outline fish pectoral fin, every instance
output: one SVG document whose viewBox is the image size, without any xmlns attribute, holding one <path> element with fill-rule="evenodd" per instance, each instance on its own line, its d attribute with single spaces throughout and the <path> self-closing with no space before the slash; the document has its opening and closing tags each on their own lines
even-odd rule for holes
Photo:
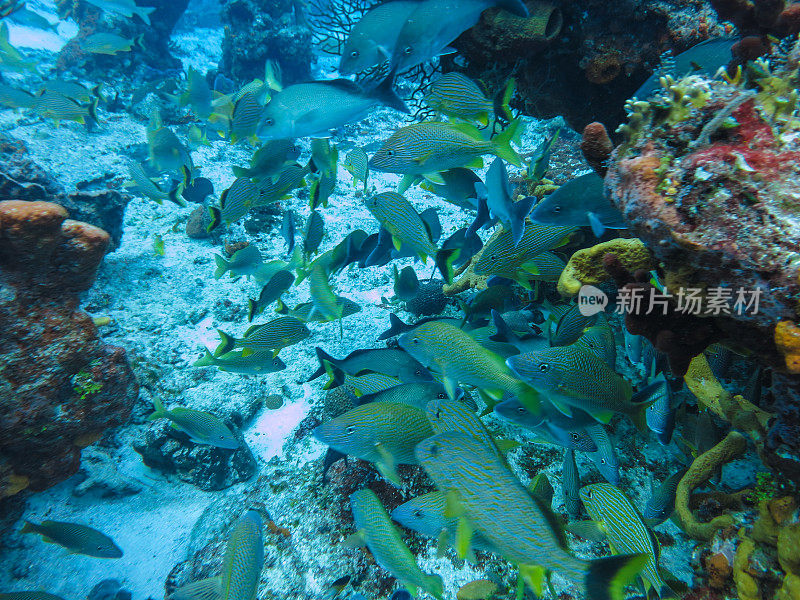
<svg viewBox="0 0 800 600">
<path fill-rule="evenodd" d="M 365 538 L 362 531 L 359 530 L 349 536 L 344 540 L 343 545 L 346 548 L 354 549 L 366 546 Z"/>
<path fill-rule="evenodd" d="M 457 399 L 457 393 L 458 381 L 448 376 L 443 373 L 442 382 L 444 386 L 449 398 L 453 400 Z"/>
<path fill-rule="evenodd" d="M 482 157 L 478 156 L 471 160 L 464 166 L 468 168 L 478 169 L 483 168 L 484 164 Z M 485 125 L 488 125 L 488 116 L 487 121 Z"/>
<path fill-rule="evenodd" d="M 436 172 L 428 173 L 422 175 L 424 179 L 432 184 L 437 185 L 445 185 L 446 183 L 442 175 Z"/>
<path fill-rule="evenodd" d="M 552 396 L 548 398 L 553 407 L 563 414 L 568 417 L 572 417 L 573 415 L 571 407 L 559 399 Z"/>
<path fill-rule="evenodd" d="M 539 275 L 541 272 L 538 266 L 535 261 L 531 260 L 532 261 L 527 261 L 521 264 L 520 267 L 522 270 L 533 275 Z"/>
<path fill-rule="evenodd" d="M 375 449 L 379 456 L 379 460 L 375 463 L 378 470 L 386 479 L 397 487 L 401 487 L 401 481 L 398 473 L 397 472 L 394 458 L 382 443 L 375 443 Z"/>
<path fill-rule="evenodd" d="M 581 538 L 596 542 L 601 542 L 607 537 L 607 533 L 600 522 L 589 520 L 584 521 L 575 521 L 568 523 L 567 527 L 566 527 L 569 532 Z"/>
<path fill-rule="evenodd" d="M 400 251 L 402 246 L 402 241 L 398 238 L 394 236 L 392 236 L 392 243 L 395 250 Z"/>
<path fill-rule="evenodd" d="M 452 490 L 445 493 L 445 507 L 444 514 L 446 518 L 451 519 L 462 517 L 464 514 L 464 509 L 457 491 Z"/>
<path fill-rule="evenodd" d="M 448 530 L 444 527 L 440 532 L 437 542 L 437 558 L 440 558 L 444 556 L 447 549 L 450 545 L 450 538 Z"/>
<path fill-rule="evenodd" d="M 597 410 L 588 411 L 595 419 L 605 424 L 608 424 L 613 416 L 614 412 L 610 410 L 602 409 Z"/>
<path fill-rule="evenodd" d="M 495 443 L 498 449 L 504 455 L 521 446 L 521 444 L 515 440 L 509 439 L 496 439 Z"/>
<path fill-rule="evenodd" d="M 592 230 L 596 237 L 600 238 L 603 234 L 605 232 L 606 228 L 602 223 L 598 217 L 598 216 L 591 212 L 587 212 L 587 217 Z"/>
<path fill-rule="evenodd" d="M 466 517 L 462 517 L 458 519 L 455 540 L 455 547 L 458 558 L 464 559 L 469 553 L 473 531 L 472 525 Z"/>
<path fill-rule="evenodd" d="M 542 594 L 544 581 L 546 572 L 544 568 L 537 565 L 519 565 L 519 572 L 523 579 L 533 590 L 538 598 L 542 596 Z"/>
<path fill-rule="evenodd" d="M 421 155 L 413 158 L 411 159 L 415 164 L 420 165 L 424 164 L 432 155 L 432 152 L 428 152 L 426 153 Z"/>
</svg>

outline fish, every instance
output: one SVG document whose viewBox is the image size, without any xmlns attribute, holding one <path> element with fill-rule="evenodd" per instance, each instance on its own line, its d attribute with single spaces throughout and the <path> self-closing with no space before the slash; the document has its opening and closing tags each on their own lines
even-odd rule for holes
<svg viewBox="0 0 800 600">
<path fill-rule="evenodd" d="M 623 326 L 624 344 L 625 354 L 630 363 L 634 365 L 639 364 L 642 359 L 642 350 L 644 337 L 643 336 L 630 333 L 627 328 Z"/>
<path fill-rule="evenodd" d="M 463 403 L 456 399 L 447 398 L 431 400 L 426 407 L 426 414 L 435 433 L 456 432 L 462 432 L 478 440 L 488 448 L 492 449 L 498 456 L 503 456 L 493 437 L 479 417 L 469 410 Z"/>
<path fill-rule="evenodd" d="M 79 44 L 80 48 L 86 52 L 97 54 L 114 55 L 120 52 L 129 52 L 136 46 L 143 50 L 142 40 L 144 36 L 140 35 L 131 39 L 124 38 L 116 34 L 105 32 L 98 32 L 80 40 Z"/>
<path fill-rule="evenodd" d="M 96 98 L 88 104 L 82 104 L 72 99 L 57 93 L 45 91 L 45 92 L 36 97 L 31 107 L 33 111 L 41 117 L 54 119 L 58 123 L 63 120 L 69 120 L 88 125 L 99 123 L 96 112 L 97 102 Z"/>
<path fill-rule="evenodd" d="M 318 211 L 312 210 L 307 222 L 306 227 L 303 246 L 304 253 L 308 256 L 312 255 L 316 253 L 323 239 L 325 231 L 324 224 L 324 219 Z"/>
<path fill-rule="evenodd" d="M 313 267 L 309 276 L 309 288 L 313 306 L 313 309 L 309 315 L 310 318 L 317 314 L 321 316 L 326 322 L 330 321 L 339 320 L 341 328 L 341 321 L 343 318 L 343 306 L 333 292 L 330 285 L 328 274 L 319 266 Z"/>
<path fill-rule="evenodd" d="M 178 407 L 167 410 L 159 398 L 154 397 L 154 412 L 148 417 L 149 421 L 165 418 L 171 422 L 172 427 L 186 434 L 194 443 L 213 446 L 219 448 L 234 450 L 240 447 L 240 443 L 222 420 L 210 413 L 183 407 Z"/>
<path fill-rule="evenodd" d="M 476 24 L 484 10 L 493 6 L 497 6 L 525 19 L 530 15 L 522 0 L 461 0 L 455 4 L 452 0 L 425 0 L 407 18 L 397 38 L 391 60 L 391 68 L 402 71 L 423 63 L 445 52 L 450 52 L 448 45 L 462 33 Z"/>
<path fill-rule="evenodd" d="M 452 514 L 458 515 L 456 547 L 462 557 L 469 546 L 473 531 L 477 532 L 493 546 L 496 553 L 520 567 L 521 574 L 537 595 L 541 596 L 544 573 L 555 572 L 581 584 L 583 596 L 590 598 L 622 598 L 624 584 L 637 573 L 646 558 L 638 554 L 587 560 L 578 558 L 569 552 L 561 525 L 551 510 L 524 488 L 502 459 L 478 440 L 464 433 L 448 432 L 433 436 L 421 442 L 415 451 L 418 460 L 440 490 L 447 495 Z"/>
<path fill-rule="evenodd" d="M 314 438 L 340 452 L 374 463 L 381 474 L 390 482 L 399 485 L 400 480 L 395 467 L 401 464 L 418 464 L 413 450 L 417 443 L 435 434 L 423 410 L 405 403 L 391 402 L 370 402 L 354 408 L 316 427 L 312 433 Z"/>
<path fill-rule="evenodd" d="M 148 127 L 147 132 L 149 159 L 151 165 L 160 171 L 180 172 L 185 166 L 191 172 L 194 167 L 189 150 L 171 130 L 155 121 Z"/>
<path fill-rule="evenodd" d="M 372 6 L 353 27 L 342 48 L 342 53 L 337 72 L 344 76 L 352 75 L 378 65 L 390 59 L 394 51 L 398 35 L 410 14 L 417 8 L 418 2 L 414 0 L 398 0 Z"/>
<path fill-rule="evenodd" d="M 657 389 L 653 391 L 654 402 L 648 408 L 646 414 L 646 421 L 649 429 L 654 433 L 661 444 L 665 446 L 670 444 L 675 427 L 676 411 L 681 402 L 672 391 L 672 387 L 662 373 L 652 380 L 659 383 Z"/>
<path fill-rule="evenodd" d="M 400 384 L 375 393 L 361 395 L 356 402 L 360 405 L 372 402 L 395 402 L 408 404 L 422 410 L 426 410 L 429 402 L 443 399 L 448 397 L 445 389 L 440 383 L 432 381 L 419 381 Z M 460 389 L 456 399 L 463 403 L 470 410 L 474 411 L 478 407 Z"/>
<path fill-rule="evenodd" d="M 287 164 L 282 168 L 280 172 L 274 180 L 266 179 L 261 179 L 258 183 L 260 196 L 256 206 L 262 206 L 274 202 L 290 198 L 290 194 L 293 190 L 298 189 L 306 185 L 305 177 L 310 171 L 307 165 L 304 167 L 297 164 Z"/>
<path fill-rule="evenodd" d="M 740 39 L 735 37 L 710 38 L 701 42 L 679 54 L 648 77 L 642 85 L 634 92 L 633 97 L 641 100 L 645 100 L 660 88 L 660 79 L 666 75 L 672 75 L 675 80 L 689 74 L 704 74 L 712 77 L 720 68 L 729 64 L 733 58 L 731 50 L 733 45 Z"/>
<path fill-rule="evenodd" d="M 545 416 L 534 416 L 514 397 L 496 404 L 493 411 L 502 418 L 510 422 L 535 432 L 541 441 L 561 446 L 567 449 L 574 449 L 586 452 L 597 452 L 597 446 L 583 428 L 566 429 L 552 422 Z"/>
<path fill-rule="evenodd" d="M 0 24 L 0 68 L 4 71 L 11 71 L 20 73 L 24 71 L 30 71 L 38 74 L 37 63 L 32 61 L 27 61 L 17 48 L 10 43 L 9 36 L 9 30 L 7 22 L 3 21 Z"/>
<path fill-rule="evenodd" d="M 250 277 L 255 276 L 259 268 L 265 264 L 262 257 L 261 253 L 255 245 L 251 244 L 239 250 L 238 250 L 226 261 L 221 255 L 215 254 L 216 270 L 214 274 L 215 279 L 219 279 L 226 273 L 230 273 L 230 277 L 239 277 L 243 276 Z"/>
<path fill-rule="evenodd" d="M 341 307 L 341 314 L 336 308 L 337 319 L 331 319 L 316 310 L 313 302 L 302 303 L 290 309 L 279 300 L 276 312 L 294 317 L 304 322 L 315 322 L 324 323 L 354 315 L 362 310 L 360 306 L 352 300 L 336 295 L 335 298 L 338 306 Z"/>
<path fill-rule="evenodd" d="M 387 512 L 375 493 L 369 489 L 361 489 L 350 495 L 351 508 L 357 532 L 349 540 L 349 545 L 366 545 L 379 565 L 390 573 L 416 597 L 420 588 L 438 600 L 441 600 L 443 592 L 443 582 L 439 575 L 425 573 L 420 569 L 414 556 L 403 541 L 397 528 L 393 525 Z"/>
<path fill-rule="evenodd" d="M 647 501 L 642 514 L 645 523 L 650 527 L 654 527 L 666 521 L 673 513 L 675 509 L 675 500 L 677 487 L 683 477 L 689 468 L 682 468 L 677 471 L 665 479 L 658 488 L 652 489 L 651 494 Z"/>
<path fill-rule="evenodd" d="M 603 477 L 612 485 L 618 486 L 621 481 L 619 470 L 620 466 L 616 453 L 615 446 L 611 441 L 605 428 L 599 424 L 594 424 L 585 428 L 585 430 L 597 447 L 597 451 L 589 454 L 589 456 Z"/>
<path fill-rule="evenodd" d="M 0 600 L 65 600 L 61 597 L 51 593 L 40 591 L 31 590 L 27 591 L 9 592 L 0 593 Z"/>
<path fill-rule="evenodd" d="M 264 109 L 255 134 L 262 140 L 267 140 L 279 138 L 300 138 L 312 136 L 325 136 L 331 130 L 364 117 L 372 107 L 382 104 L 406 114 L 410 111 L 392 89 L 392 77 L 388 77 L 382 84 L 367 92 L 354 82 L 343 79 L 296 84 L 288 86 L 274 95 Z"/>
<path fill-rule="evenodd" d="M 434 194 L 461 208 L 472 210 L 478 210 L 478 195 L 475 185 L 483 183 L 480 177 L 470 169 L 461 166 L 438 173 L 444 183 L 437 184 L 424 179 L 420 184 L 421 188 Z"/>
<path fill-rule="evenodd" d="M 547 476 L 543 472 L 539 472 L 532 480 L 528 487 L 530 493 L 538 498 L 549 508 L 552 504 L 554 490 Z"/>
<path fill-rule="evenodd" d="M 364 189 L 367 189 L 369 170 L 369 158 L 365 151 L 361 148 L 355 148 L 346 154 L 343 164 L 344 168 L 353 176 L 353 185 L 357 186 L 359 182 L 363 182 Z"/>
<path fill-rule="evenodd" d="M 541 144 L 537 148 L 530 157 L 529 161 L 526 168 L 528 179 L 532 182 L 538 182 L 542 180 L 549 167 L 549 162 L 554 145 L 558 138 L 561 132 L 561 128 L 559 128 Z"/>
<path fill-rule="evenodd" d="M 300 154 L 299 150 L 293 139 L 275 139 L 266 141 L 252 156 L 248 167 L 242 167 L 236 166 L 232 167 L 234 175 L 238 177 L 247 177 L 257 182 L 263 179 L 273 180 L 287 164 L 293 164 Z"/>
<path fill-rule="evenodd" d="M 325 386 L 326 388 L 333 387 L 339 384 L 349 390 L 358 398 L 379 393 L 402 384 L 401 379 L 380 373 L 369 372 L 362 375 L 351 375 L 343 372 L 342 376 L 337 375 L 333 383 Z"/>
<path fill-rule="evenodd" d="M 155 7 L 151 7 L 137 6 L 134 0 L 87 0 L 88 3 L 105 11 L 115 13 L 128 18 L 132 18 L 136 14 L 146 25 L 150 26 L 149 14 L 155 10 Z"/>
<path fill-rule="evenodd" d="M 314 139 L 311 144 L 311 160 L 309 164 L 310 168 L 317 176 L 312 183 L 310 191 L 312 211 L 320 206 L 327 207 L 329 199 L 335 190 L 338 177 L 338 148 L 331 145 L 328 139 Z"/>
<path fill-rule="evenodd" d="M 598 316 L 596 324 L 586 328 L 574 344 L 594 353 L 599 357 L 612 369 L 616 369 L 616 344 L 613 331 L 610 326 L 607 319 L 603 316 Z"/>
<path fill-rule="evenodd" d="M 206 349 L 204 355 L 191 365 L 195 367 L 216 366 L 220 371 L 250 375 L 257 375 L 281 371 L 287 367 L 279 357 L 273 356 L 272 351 L 256 352 L 244 357 L 241 352 L 231 351 L 215 357 Z"/>
<path fill-rule="evenodd" d="M 393 286 L 395 297 L 400 300 L 409 300 L 415 297 L 419 291 L 420 285 L 419 280 L 413 267 L 408 265 L 398 272 L 396 264 L 393 268 L 394 283 Z"/>
<path fill-rule="evenodd" d="M 534 281 L 557 282 L 566 265 L 565 261 L 554 253 L 545 251 L 530 260 L 526 268 L 529 279 Z"/>
<path fill-rule="evenodd" d="M 620 211 L 612 205 L 605 192 L 604 179 L 594 173 L 589 173 L 570 180 L 548 195 L 535 205 L 529 215 L 532 222 L 545 225 L 590 226 L 594 234 L 599 238 L 608 229 L 626 229 L 627 225 Z"/>
<path fill-rule="evenodd" d="M 327 373 L 330 374 L 329 366 L 351 375 L 357 375 L 369 372 L 381 373 L 398 378 L 406 382 L 413 381 L 428 381 L 432 379 L 426 368 L 402 349 L 394 348 L 362 349 L 353 351 L 344 358 L 336 359 L 322 349 L 317 346 L 316 351 L 320 366 L 306 381 L 311 381 Z"/>
<path fill-rule="evenodd" d="M 112 538 L 101 532 L 88 526 L 76 523 L 50 520 L 45 520 L 38 524 L 25 520 L 20 532 L 24 534 L 29 533 L 41 535 L 44 542 L 56 544 L 66 549 L 72 554 L 79 554 L 99 558 L 119 558 L 123 557 L 123 552 L 115 543 Z"/>
<path fill-rule="evenodd" d="M 230 534 L 223 559 L 221 573 L 222 600 L 255 600 L 264 564 L 263 522 L 259 513 L 251 509 L 246 512 L 235 524 Z"/>
<path fill-rule="evenodd" d="M 21 25 L 33 28 L 47 30 L 57 34 L 59 20 L 54 23 L 50 21 L 37 12 L 22 5 L 19 9 L 14 11 L 10 16 L 11 20 Z"/>
<path fill-rule="evenodd" d="M 395 313 L 390 313 L 389 317 L 390 323 L 390 329 L 382 333 L 377 339 L 380 341 L 393 337 L 412 330 L 419 325 L 432 321 L 442 320 L 457 326 L 461 324 L 461 319 L 442 317 L 428 317 L 421 319 L 415 323 L 410 324 L 404 323 Z"/>
<path fill-rule="evenodd" d="M 437 490 L 416 497 L 396 507 L 390 514 L 391 518 L 405 527 L 426 537 L 440 540 L 438 554 L 442 554 L 444 545 L 454 543 L 458 520 L 452 516 L 448 517 L 447 498 L 443 492 Z M 479 533 L 475 533 L 471 542 L 473 548 L 490 552 L 495 552 L 494 548 Z"/>
<path fill-rule="evenodd" d="M 42 87 L 38 94 L 40 94 L 46 91 L 62 95 L 72 99 L 78 102 L 88 102 L 95 98 L 101 99 L 100 84 L 94 86 L 89 88 L 79 82 L 56 79 L 54 80 L 47 80 L 43 82 Z"/>
<path fill-rule="evenodd" d="M 382 192 L 365 201 L 366 208 L 391 235 L 395 247 L 398 251 L 401 245 L 407 245 L 425 263 L 428 257 L 433 257 L 436 265 L 447 283 L 452 279 L 452 262 L 457 255 L 457 250 L 439 250 L 432 239 L 432 233 L 429 226 L 416 211 L 412 204 L 401 194 L 394 192 Z"/>
<path fill-rule="evenodd" d="M 209 229 L 213 230 L 222 223 L 229 225 L 245 216 L 258 200 L 259 196 L 259 191 L 256 185 L 248 178 L 238 178 L 220 195 L 219 208 L 210 207 L 211 221 Z"/>
<path fill-rule="evenodd" d="M 608 423 L 615 412 L 627 415 L 641 432 L 646 430 L 645 415 L 649 402 L 633 402 L 633 390 L 631 384 L 609 368 L 604 361 L 590 351 L 573 345 L 561 347 L 509 357 L 505 362 L 514 375 L 547 395 L 550 402 L 566 415 L 571 415 L 570 406 L 582 409 L 601 422 Z"/>
<path fill-rule="evenodd" d="M 129 173 L 131 179 L 125 183 L 126 187 L 143 195 L 159 204 L 163 204 L 165 200 L 171 201 L 179 206 L 185 207 L 188 203 L 182 198 L 183 183 L 179 183 L 169 191 L 165 191 L 146 174 L 142 165 L 138 162 L 130 161 L 128 164 Z"/>
<path fill-rule="evenodd" d="M 564 311 L 558 318 L 550 336 L 550 342 L 551 346 L 566 346 L 575 343 L 589 326 L 594 322 L 596 316 L 586 316 L 581 313 L 579 305 L 575 303 L 566 306 Z M 615 365 L 608 365 L 613 369 Z"/>
<path fill-rule="evenodd" d="M 199 119 L 204 120 L 208 119 L 211 115 L 213 111 L 212 103 L 213 97 L 212 92 L 203 74 L 192 66 L 190 66 L 187 72 L 187 85 L 185 90 L 178 98 L 180 107 L 190 106 L 194 115 Z"/>
<path fill-rule="evenodd" d="M 512 238 L 516 247 L 522 238 L 526 227 L 526 218 L 536 201 L 536 197 L 530 196 L 514 201 L 506 167 L 502 159 L 498 158 L 493 161 L 486 174 L 487 205 L 492 216 L 500 220 L 512 233 Z"/>
<path fill-rule="evenodd" d="M 219 576 L 216 576 L 190 582 L 179 587 L 168 596 L 168 600 L 220 600 L 222 597 L 222 578 Z M 116 596 L 111 599 L 115 600 Z"/>
<path fill-rule="evenodd" d="M 606 532 L 609 542 L 617 553 L 636 553 L 647 557 L 640 576 L 654 588 L 659 597 L 672 596 L 670 588 L 662 581 L 658 571 L 658 563 L 660 552 L 660 546 L 653 533 L 643 521 L 640 514 L 624 493 L 609 483 L 598 483 L 581 488 L 580 495 L 589 516 Z"/>
<path fill-rule="evenodd" d="M 295 241 L 296 231 L 296 213 L 291 209 L 284 212 L 283 218 L 281 224 L 281 234 L 287 244 L 287 253 L 291 253 L 295 247 L 296 239 Z"/>
<path fill-rule="evenodd" d="M 253 92 L 246 92 L 235 101 L 230 122 L 230 141 L 234 144 L 243 139 L 247 139 L 253 145 L 257 140 L 257 130 L 264 108 Z"/>
<path fill-rule="evenodd" d="M 291 316 L 281 316 L 264 324 L 254 325 L 247 329 L 242 338 L 236 338 L 218 329 L 221 340 L 220 346 L 214 351 L 214 356 L 218 357 L 236 348 L 243 348 L 242 356 L 246 357 L 260 350 L 272 350 L 275 357 L 281 349 L 298 343 L 309 336 L 310 332 L 303 322 Z"/>
<path fill-rule="evenodd" d="M 3 84 L 0 87 L 0 106 L 13 109 L 22 108 L 33 108 L 38 97 L 25 90 L 13 87 L 9 85 Z"/>
<path fill-rule="evenodd" d="M 537 391 L 512 376 L 511 372 L 500 356 L 484 348 L 458 327 L 439 321 L 430 321 L 415 327 L 412 331 L 402 334 L 398 340 L 399 345 L 421 363 L 441 375 L 443 383 L 451 398 L 455 398 L 455 391 L 458 383 L 477 386 L 483 396 L 496 400 L 500 399 L 505 393 L 515 395 L 530 412 L 536 414 L 540 411 L 541 400 Z"/>
<path fill-rule="evenodd" d="M 427 121 L 413 124 L 401 128 L 391 135 L 374 154 L 369 163 L 370 168 L 377 171 L 413 175 L 424 175 L 434 183 L 443 184 L 444 180 L 435 174 L 458 167 L 482 167 L 482 155 L 493 154 L 516 166 L 521 165 L 521 159 L 510 143 L 521 134 L 522 121 L 516 120 L 491 140 L 484 139 L 483 134 L 472 125 Z"/>
<path fill-rule="evenodd" d="M 576 228 L 567 226 L 545 226 L 529 224 L 519 242 L 515 244 L 512 231 L 503 226 L 498 234 L 485 245 L 479 259 L 474 262 L 473 269 L 477 275 L 493 275 L 514 280 L 527 289 L 532 289 L 530 281 L 533 273 L 539 272 L 533 260 L 543 252 L 554 249 L 567 242 Z"/>
<path fill-rule="evenodd" d="M 291 286 L 295 280 L 295 275 L 287 270 L 278 270 L 263 287 L 257 300 L 248 299 L 248 322 L 252 322 L 253 318 L 261 313 L 274 302 L 278 301 L 281 297 Z"/>
<path fill-rule="evenodd" d="M 451 117 L 461 118 L 470 121 L 477 121 L 483 126 L 487 126 L 489 122 L 489 117 L 493 110 L 493 103 L 484 94 L 480 87 L 470 78 L 459 72 L 451 72 L 443 75 L 432 83 L 423 98 L 423 102 L 436 111 Z"/>
<path fill-rule="evenodd" d="M 573 449 L 566 449 L 563 456 L 562 477 L 562 490 L 566 509 L 569 516 L 573 519 L 578 519 L 581 514 L 581 500 L 579 495 L 580 483 L 580 475 L 577 466 Z"/>
</svg>

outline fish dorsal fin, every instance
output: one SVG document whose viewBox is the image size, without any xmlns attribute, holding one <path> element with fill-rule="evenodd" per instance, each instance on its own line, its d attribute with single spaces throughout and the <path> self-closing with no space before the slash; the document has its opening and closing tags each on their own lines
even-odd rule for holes
<svg viewBox="0 0 800 600">
<path fill-rule="evenodd" d="M 568 547 L 564 529 L 564 525 L 562 519 L 552 511 L 551 507 L 546 504 L 538 495 L 528 495 L 537 506 L 549 525 L 560 546 L 565 549 Z"/>
<path fill-rule="evenodd" d="M 344 547 L 349 548 L 357 548 L 364 547 L 366 544 L 364 534 L 362 530 L 359 530 L 347 537 L 343 542 Z"/>
<path fill-rule="evenodd" d="M 463 134 L 473 138 L 479 141 L 485 141 L 484 137 L 480 131 L 475 126 L 468 123 L 455 123 L 450 125 L 453 129 Z"/>
</svg>

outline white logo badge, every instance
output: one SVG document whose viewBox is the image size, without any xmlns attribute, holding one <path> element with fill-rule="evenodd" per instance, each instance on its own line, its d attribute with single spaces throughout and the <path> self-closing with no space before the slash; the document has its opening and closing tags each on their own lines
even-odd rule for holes
<svg viewBox="0 0 800 600">
<path fill-rule="evenodd" d="M 588 317 L 603 312 L 608 303 L 609 299 L 605 292 L 594 286 L 590 285 L 583 285 L 580 289 L 577 298 L 579 312 L 584 316 Z"/>
</svg>

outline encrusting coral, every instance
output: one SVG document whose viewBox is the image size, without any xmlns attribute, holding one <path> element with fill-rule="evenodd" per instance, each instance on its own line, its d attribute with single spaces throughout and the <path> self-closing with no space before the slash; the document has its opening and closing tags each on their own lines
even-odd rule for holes
<svg viewBox="0 0 800 600">
<path fill-rule="evenodd" d="M 68 219 L 65 208 L 49 202 L 3 201 L 0 205 L 0 323 L 0 434 L 0 499 L 26 488 L 36 491 L 45 489 L 71 476 L 78 470 L 81 449 L 99 438 L 106 429 L 125 423 L 138 393 L 138 387 L 123 349 L 103 344 L 91 317 L 78 309 L 78 294 L 91 286 L 109 245 L 109 236 L 104 230 L 85 223 Z"/>
<path fill-rule="evenodd" d="M 564 296 L 573 296 L 578 293 L 582 285 L 597 285 L 611 278 L 601 259 L 608 253 L 613 253 L 624 267 L 629 270 L 644 270 L 648 271 L 655 268 L 651 253 L 638 238 L 616 238 L 575 252 L 570 258 L 558 281 L 557 288 L 560 294 Z"/>
</svg>

